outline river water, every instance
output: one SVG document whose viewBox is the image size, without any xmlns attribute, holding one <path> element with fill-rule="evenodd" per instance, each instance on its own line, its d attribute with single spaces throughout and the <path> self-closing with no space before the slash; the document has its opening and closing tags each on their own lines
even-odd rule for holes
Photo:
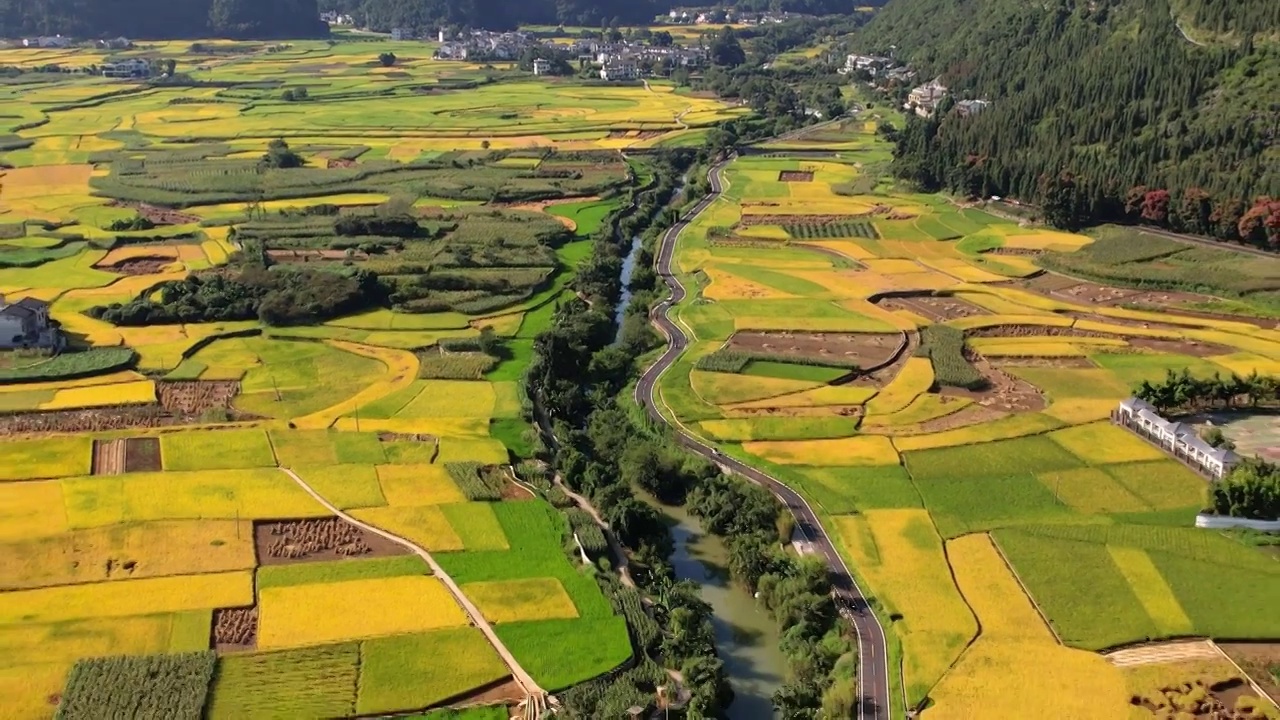
<svg viewBox="0 0 1280 720">
<path fill-rule="evenodd" d="M 729 720 L 757 720 L 775 717 L 771 701 L 772 693 L 784 682 L 785 660 L 778 648 L 779 636 L 775 622 L 743 588 L 732 584 L 729 578 L 727 549 L 720 539 L 703 531 L 697 520 L 683 508 L 661 505 L 645 497 L 669 519 L 675 547 L 671 560 L 678 578 L 692 580 L 701 587 L 701 597 L 712 606 L 716 646 L 736 695 L 728 711 Z"/>
<path fill-rule="evenodd" d="M 620 274 L 621 292 L 615 315 L 617 329 L 614 343 L 619 342 L 621 338 L 623 318 L 632 298 L 632 293 L 630 286 L 637 256 L 642 244 L 640 236 L 632 237 L 631 247 L 624 259 Z"/>
</svg>

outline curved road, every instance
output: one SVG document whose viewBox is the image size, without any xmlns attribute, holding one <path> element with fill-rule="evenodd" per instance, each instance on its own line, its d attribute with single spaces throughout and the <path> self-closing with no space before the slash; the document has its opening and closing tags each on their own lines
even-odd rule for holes
<svg viewBox="0 0 1280 720">
<path fill-rule="evenodd" d="M 771 490 L 787 507 L 795 518 L 797 528 L 829 567 L 837 608 L 854 626 L 859 647 L 858 690 L 860 701 L 857 717 L 861 720 L 888 720 L 891 716 L 886 645 L 884 631 L 878 619 L 868 605 L 864 595 L 824 530 L 816 514 L 802 496 L 778 480 L 708 446 L 687 432 L 677 421 L 674 425 L 661 414 L 655 395 L 659 379 L 674 363 L 689 344 L 689 338 L 669 316 L 670 309 L 685 299 L 687 292 L 672 272 L 672 263 L 679 234 L 720 195 L 722 184 L 721 172 L 728 160 L 713 166 L 707 175 L 712 191 L 663 235 L 656 262 L 659 274 L 663 277 L 671 292 L 670 296 L 652 309 L 651 321 L 667 338 L 668 346 L 665 352 L 642 376 L 636 387 L 635 398 L 654 420 L 670 425 L 680 445 L 725 469 Z"/>
</svg>

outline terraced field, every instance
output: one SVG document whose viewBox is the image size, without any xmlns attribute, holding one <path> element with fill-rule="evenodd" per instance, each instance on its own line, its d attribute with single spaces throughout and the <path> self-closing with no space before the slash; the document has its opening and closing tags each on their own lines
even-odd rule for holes
<svg viewBox="0 0 1280 720">
<path fill-rule="evenodd" d="M 478 701 L 516 704 L 529 692 L 556 691 L 605 673 L 632 657 L 628 630 L 583 564 L 564 550 L 569 533 L 566 517 L 512 481 L 502 467 L 530 454 L 518 380 L 593 234 L 623 202 L 630 171 L 617 149 L 650 143 L 738 112 L 657 84 L 652 89 L 545 83 L 514 71 L 429 60 L 429 46 L 344 41 L 218 50 L 221 44 L 157 43 L 125 54 L 177 58 L 180 70 L 217 85 L 148 88 L 73 74 L 31 74 L 0 86 L 6 142 L 0 173 L 0 290 L 5 300 L 40 299 L 69 342 L 56 358 L 34 351 L 0 352 L 0 684 L 5 718 L 53 718 L 65 688 L 70 704 L 92 697 L 112 675 L 87 658 L 126 654 L 120 672 L 191 662 L 208 718 L 398 715 Z M 201 294 L 229 277 L 247 286 L 254 271 L 272 294 L 281 276 L 377 284 L 376 300 L 288 322 L 273 316 L 265 295 L 250 309 L 214 317 L 240 301 Z M 0 51 L 0 66 L 100 64 L 101 52 Z M 434 565 L 398 543 L 335 516 L 326 504 L 426 551 Z M 284 137 L 301 166 L 271 166 L 268 142 Z M 392 71 L 376 66 L 377 53 L 390 50 L 402 58 Z M 309 87 L 306 105 L 282 99 L 285 89 Z"/>
<path fill-rule="evenodd" d="M 1036 259 L 1048 252 L 1066 269 L 1092 238 L 1021 225 L 941 197 L 904 192 L 872 173 L 888 150 L 863 122 L 846 121 L 741 155 L 724 169 L 724 193 L 680 236 L 675 261 L 689 296 L 675 312 L 693 339 L 689 348 L 659 382 L 667 413 L 688 430 L 801 491 L 834 528 L 850 566 L 866 583 L 903 665 L 896 689 L 909 707 L 925 706 L 923 717 L 1119 717 L 1131 710 L 1125 675 L 1095 652 L 1115 646 L 1179 636 L 1267 639 L 1280 634 L 1280 620 L 1263 599 L 1280 597 L 1280 562 L 1233 537 L 1192 527 L 1206 496 L 1206 482 L 1158 449 L 1109 422 L 1110 413 L 1135 385 L 1185 368 L 1198 377 L 1276 373 L 1280 341 L 1262 304 L 1268 291 L 1222 303 L 1181 293 L 1119 288 L 1043 271 Z M 1257 288 L 1280 282 L 1280 260 L 1247 258 Z M 826 156 L 788 156 L 789 149 L 832 151 Z"/>
</svg>

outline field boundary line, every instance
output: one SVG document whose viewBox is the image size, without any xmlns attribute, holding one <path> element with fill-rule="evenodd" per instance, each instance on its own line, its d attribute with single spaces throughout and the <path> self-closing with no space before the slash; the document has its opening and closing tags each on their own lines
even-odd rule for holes
<svg viewBox="0 0 1280 720">
<path fill-rule="evenodd" d="M 994 534 L 988 533 L 992 544 L 1010 572 L 1037 613 L 1046 627 L 1050 632 L 1059 646 L 1067 647 L 1056 630 L 1050 622 L 1044 612 L 1027 587 L 1009 559 Z"/>
<path fill-rule="evenodd" d="M 467 598 L 458 585 L 444 570 L 426 549 L 409 540 L 357 519 L 332 504 L 315 490 L 290 468 L 281 467 L 278 469 L 288 475 L 317 502 L 343 520 L 398 544 L 412 551 L 426 562 L 434 574 L 450 592 L 458 604 L 469 617 L 473 626 L 480 630 L 507 666 L 515 679 L 530 700 L 547 694 L 524 669 L 501 640 L 476 606 Z"/>
<path fill-rule="evenodd" d="M 938 530 L 932 514 L 928 513 L 932 524 L 941 541 L 943 554 L 951 581 L 962 601 L 974 619 L 976 631 L 938 679 L 926 690 L 924 699 L 928 699 L 929 694 L 943 682 L 946 678 L 960 663 L 971 649 L 985 635 L 982 621 L 958 583 L 947 545 L 947 541 Z M 985 536 L 989 542 L 993 542 L 989 533 L 974 533 Z M 903 686 L 904 690 L 904 703 L 906 683 L 904 678 Z"/>
<path fill-rule="evenodd" d="M 1219 654 L 1231 664 L 1260 696 L 1271 702 L 1273 706 L 1280 708 L 1280 701 L 1278 701 L 1268 693 L 1237 663 L 1217 645 L 1213 638 L 1206 638 L 1206 642 Z"/>
</svg>

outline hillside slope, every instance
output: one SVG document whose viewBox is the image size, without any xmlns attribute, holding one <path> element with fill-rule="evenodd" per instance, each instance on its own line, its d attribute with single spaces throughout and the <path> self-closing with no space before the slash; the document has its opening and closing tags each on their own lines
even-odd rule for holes
<svg viewBox="0 0 1280 720">
<path fill-rule="evenodd" d="M 944 103 L 937 121 L 913 121 L 903 134 L 897 166 L 900 174 L 923 184 L 971 193 L 1004 194 L 1034 201 L 1041 193 L 1042 178 L 1072 173 L 1085 217 L 1123 211 L 1124 201 L 1152 188 L 1169 189 L 1175 203 L 1206 190 L 1213 208 L 1238 217 L 1260 195 L 1280 196 L 1280 3 L 1270 0 L 979 0 L 893 0 L 851 43 L 860 49 L 888 51 L 919 69 L 921 79 L 940 76 L 956 98 L 986 98 L 993 104 L 982 114 L 962 119 Z"/>
</svg>

